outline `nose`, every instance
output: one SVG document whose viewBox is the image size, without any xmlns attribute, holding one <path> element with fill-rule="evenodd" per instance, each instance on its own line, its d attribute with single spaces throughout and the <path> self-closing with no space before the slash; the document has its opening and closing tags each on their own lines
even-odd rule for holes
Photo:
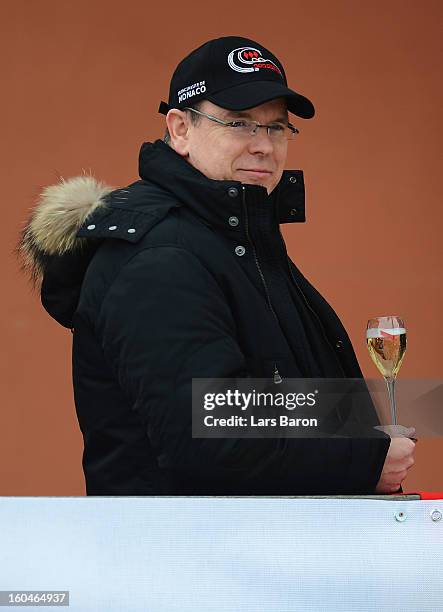
<svg viewBox="0 0 443 612">
<path fill-rule="evenodd" d="M 274 144 L 271 138 L 268 134 L 266 127 L 260 127 L 262 126 L 256 128 L 255 134 L 250 137 L 249 142 L 249 152 L 252 154 L 263 154 L 263 155 L 272 153 L 274 149 Z"/>
</svg>

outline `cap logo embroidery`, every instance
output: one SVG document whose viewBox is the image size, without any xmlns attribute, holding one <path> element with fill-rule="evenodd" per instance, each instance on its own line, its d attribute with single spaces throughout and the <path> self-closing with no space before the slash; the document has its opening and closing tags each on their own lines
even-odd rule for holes
<svg viewBox="0 0 443 612">
<path fill-rule="evenodd" d="M 206 88 L 205 81 L 200 81 L 202 82 L 197 82 L 183 88 L 177 92 L 178 100 L 179 103 L 194 96 L 199 95 L 206 92 Z"/>
<path fill-rule="evenodd" d="M 263 58 L 260 50 L 252 47 L 241 47 L 230 52 L 228 56 L 228 64 L 234 71 L 242 73 L 248 73 L 258 71 L 261 69 L 270 69 L 276 72 L 281 76 L 283 76 L 277 65 L 271 60 Z"/>
</svg>

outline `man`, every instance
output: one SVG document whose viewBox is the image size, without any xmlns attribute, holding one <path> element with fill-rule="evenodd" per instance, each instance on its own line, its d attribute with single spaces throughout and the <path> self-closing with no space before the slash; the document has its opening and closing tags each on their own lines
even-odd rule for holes
<svg viewBox="0 0 443 612">
<path fill-rule="evenodd" d="M 41 301 L 52 317 L 73 331 L 73 375 L 76 409 L 85 444 L 83 463 L 88 494 L 133 495 L 167 494 L 320 494 L 389 492 L 398 490 L 412 462 L 414 444 L 408 438 L 328 439 L 198 439 L 191 435 L 191 384 L 193 378 L 271 377 L 276 382 L 289 377 L 349 378 L 362 376 L 348 337 L 336 314 L 288 258 L 278 223 L 304 222 L 304 188 L 302 171 L 284 171 L 288 144 L 298 131 L 289 121 L 288 112 L 307 119 L 315 114 L 310 100 L 288 88 L 283 66 L 275 56 L 260 45 L 244 38 L 226 37 L 204 43 L 181 62 L 172 77 L 168 104 L 161 103 L 159 111 L 166 114 L 167 142 L 143 143 L 138 164 L 141 180 L 114 192 L 89 177 L 78 177 L 47 189 L 24 235 L 22 248 L 36 276 L 42 276 Z"/>
</svg>

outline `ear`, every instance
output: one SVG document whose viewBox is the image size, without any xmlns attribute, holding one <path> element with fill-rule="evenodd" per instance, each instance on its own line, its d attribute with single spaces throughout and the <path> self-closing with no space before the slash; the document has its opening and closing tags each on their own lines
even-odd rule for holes
<svg viewBox="0 0 443 612">
<path fill-rule="evenodd" d="M 171 109 L 167 114 L 166 119 L 166 123 L 170 136 L 172 146 L 175 151 L 186 158 L 189 154 L 188 145 L 189 147 L 189 124 L 187 115 L 185 112 L 178 109 Z"/>
</svg>

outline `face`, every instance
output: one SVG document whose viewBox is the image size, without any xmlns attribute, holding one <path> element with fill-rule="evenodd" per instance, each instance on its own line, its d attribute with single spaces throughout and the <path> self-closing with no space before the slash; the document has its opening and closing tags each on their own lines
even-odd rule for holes
<svg viewBox="0 0 443 612">
<path fill-rule="evenodd" d="M 276 187 L 283 173 L 287 155 L 287 139 L 277 143 L 268 135 L 266 129 L 258 129 L 254 135 L 246 136 L 239 136 L 234 129 L 216 123 L 204 117 L 200 117 L 196 125 L 191 122 L 190 113 L 174 109 L 168 112 L 167 123 L 171 137 L 171 146 L 209 179 L 232 180 L 265 186 L 269 194 Z M 250 119 L 266 125 L 277 121 L 287 123 L 288 117 L 285 99 L 276 99 L 245 111 L 228 111 L 206 100 L 202 104 L 199 110 L 225 121 L 231 121 L 237 119 Z"/>
</svg>

